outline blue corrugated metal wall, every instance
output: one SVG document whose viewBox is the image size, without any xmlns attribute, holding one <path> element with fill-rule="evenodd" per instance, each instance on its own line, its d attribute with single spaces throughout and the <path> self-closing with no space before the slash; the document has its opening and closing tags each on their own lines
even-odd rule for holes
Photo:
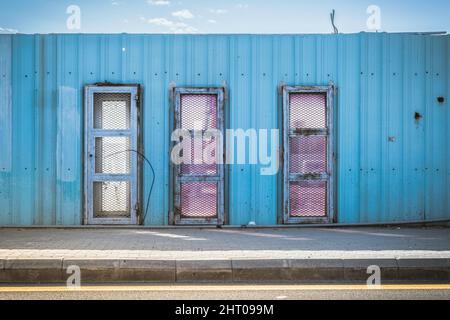
<svg viewBox="0 0 450 320">
<path fill-rule="evenodd" d="M 97 82 L 140 83 L 143 87 L 143 132 L 144 148 L 156 171 L 156 186 L 152 195 L 147 225 L 164 225 L 168 223 L 169 197 L 169 123 L 168 86 L 172 81 L 181 86 L 220 86 L 226 80 L 230 93 L 230 128 L 278 128 L 280 113 L 277 104 L 277 87 L 280 82 L 295 85 L 325 85 L 332 79 L 339 88 L 337 118 L 338 140 L 338 221 L 343 223 L 430 220 L 450 217 L 450 164 L 449 59 L 450 37 L 406 34 L 362 34 L 351 35 L 0 35 L 0 225 L 79 225 L 82 220 L 82 186 L 83 86 Z M 259 166 L 234 166 L 230 169 L 229 198 L 229 222 L 234 225 L 245 224 L 252 220 L 261 225 L 276 225 L 279 202 L 277 195 L 277 178 L 259 175 Z M 146 169 L 144 185 L 146 194 L 151 175 Z M 438 95 L 447 99 L 442 105 L 437 102 Z M 414 119 L 415 111 L 424 117 L 418 121 Z"/>
</svg>

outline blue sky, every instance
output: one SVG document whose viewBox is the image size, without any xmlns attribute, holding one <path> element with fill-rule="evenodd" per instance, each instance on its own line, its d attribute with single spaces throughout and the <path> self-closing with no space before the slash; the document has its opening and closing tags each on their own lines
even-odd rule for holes
<svg viewBox="0 0 450 320">
<path fill-rule="evenodd" d="M 329 14 L 332 9 L 336 9 L 336 24 L 340 32 L 349 33 L 368 31 L 366 22 L 370 15 L 365 12 L 369 5 L 377 5 L 381 11 L 381 31 L 394 32 L 417 31 L 450 31 L 450 1 L 446 0 L 408 1 L 396 0 L 316 0 L 312 1 L 294 0 L 32 0 L 0 0 L 0 32 L 41 33 L 119 33 L 123 32 L 132 33 L 328 33 L 332 31 Z M 70 5 L 77 5 L 81 11 L 80 19 L 81 23 L 79 30 L 68 30 L 66 22 L 70 15 L 65 12 Z"/>
</svg>

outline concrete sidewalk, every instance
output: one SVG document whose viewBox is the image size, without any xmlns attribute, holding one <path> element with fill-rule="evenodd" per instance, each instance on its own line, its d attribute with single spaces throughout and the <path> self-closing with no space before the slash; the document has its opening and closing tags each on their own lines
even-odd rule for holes
<svg viewBox="0 0 450 320">
<path fill-rule="evenodd" d="M 83 282 L 129 282 L 133 281 L 150 282 L 256 282 L 260 281 L 319 282 L 365 282 L 368 277 L 366 268 L 371 265 L 379 265 L 383 282 L 450 282 L 450 228 L 403 228 L 282 229 L 172 229 L 168 230 L 136 229 L 0 229 L 0 282 L 45 282 L 64 283 L 68 276 L 66 270 L 68 266 L 75 265 L 81 267 L 81 277 Z"/>
</svg>

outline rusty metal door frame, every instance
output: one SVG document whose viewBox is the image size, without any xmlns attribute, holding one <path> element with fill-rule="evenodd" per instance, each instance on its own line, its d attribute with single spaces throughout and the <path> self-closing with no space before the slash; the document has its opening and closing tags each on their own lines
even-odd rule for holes
<svg viewBox="0 0 450 320">
<path fill-rule="evenodd" d="M 172 209 L 170 213 L 169 222 L 176 225 L 223 225 L 225 222 L 225 164 L 217 164 L 217 175 L 183 175 L 181 171 L 181 165 L 174 165 L 171 161 L 171 169 L 173 185 L 172 186 Z M 212 182 L 217 183 L 217 217 L 213 218 L 190 218 L 182 217 L 181 212 L 181 184 L 187 182 Z M 217 95 L 217 128 L 225 137 L 225 122 L 225 88 L 221 87 L 196 88 L 182 87 L 173 87 L 171 94 L 171 103 L 175 118 L 174 120 L 173 129 L 182 129 L 181 120 L 181 99 L 182 95 Z M 223 152 L 222 159 L 225 159 L 225 143 L 223 140 Z"/>
<path fill-rule="evenodd" d="M 335 222 L 336 217 L 335 206 L 335 158 L 334 105 L 335 86 L 331 81 L 328 86 L 282 86 L 282 93 L 283 131 L 283 207 L 282 218 L 284 224 L 302 224 L 331 223 Z M 320 174 L 290 174 L 290 136 L 323 135 L 327 136 L 327 172 Z M 294 181 L 296 182 L 307 181 L 327 181 L 326 207 L 327 217 L 293 217 L 290 213 L 290 183 Z M 326 94 L 326 122 L 327 128 L 325 129 L 291 129 L 290 124 L 290 94 L 301 94 L 303 93 L 308 94 Z"/>
<path fill-rule="evenodd" d="M 139 85 L 129 85 L 107 86 L 87 85 L 85 88 L 85 114 L 84 149 L 84 224 L 93 225 L 138 225 L 139 195 L 139 177 L 138 153 L 130 151 L 128 155 L 130 159 L 130 170 L 129 174 L 103 174 L 96 173 L 95 164 L 96 166 L 96 152 L 95 148 L 96 138 L 115 137 L 130 137 L 130 146 L 129 150 L 139 150 L 139 111 L 138 107 L 139 93 Z M 94 127 L 94 106 L 95 102 L 94 98 L 95 94 L 130 94 L 130 125 L 128 129 L 124 130 L 99 129 Z M 129 182 L 129 202 L 128 207 L 129 213 L 129 217 L 95 217 L 94 208 L 94 182 Z"/>
</svg>

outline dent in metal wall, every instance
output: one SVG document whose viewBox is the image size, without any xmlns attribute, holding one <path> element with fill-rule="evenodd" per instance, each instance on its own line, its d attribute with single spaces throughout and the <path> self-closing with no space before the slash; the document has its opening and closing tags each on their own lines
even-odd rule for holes
<svg viewBox="0 0 450 320">
<path fill-rule="evenodd" d="M 277 87 L 281 82 L 291 85 L 325 85 L 332 79 L 338 88 L 336 122 L 338 129 L 337 198 L 337 216 L 340 223 L 428 220 L 450 217 L 449 159 L 450 139 L 448 102 L 450 89 L 449 59 L 450 37 L 407 34 L 362 34 L 351 35 L 20 35 L 0 35 L 0 144 L 0 224 L 29 225 L 77 225 L 82 223 L 82 178 L 83 86 L 97 82 L 138 83 L 143 86 L 142 130 L 145 153 L 156 169 L 156 184 L 151 200 L 146 225 L 163 225 L 168 223 L 169 201 L 169 122 L 172 116 L 169 112 L 169 83 L 174 82 L 180 86 L 221 86 L 225 80 L 229 90 L 229 128 L 279 128 L 281 114 L 278 105 Z M 228 203 L 230 224 L 237 225 L 255 221 L 260 225 L 276 225 L 279 206 L 277 177 L 261 176 L 259 166 L 244 166 L 229 167 Z M 144 168 L 144 194 L 148 193 L 152 176 L 150 170 Z M 446 98 L 444 104 L 437 101 L 438 95 Z"/>
</svg>

